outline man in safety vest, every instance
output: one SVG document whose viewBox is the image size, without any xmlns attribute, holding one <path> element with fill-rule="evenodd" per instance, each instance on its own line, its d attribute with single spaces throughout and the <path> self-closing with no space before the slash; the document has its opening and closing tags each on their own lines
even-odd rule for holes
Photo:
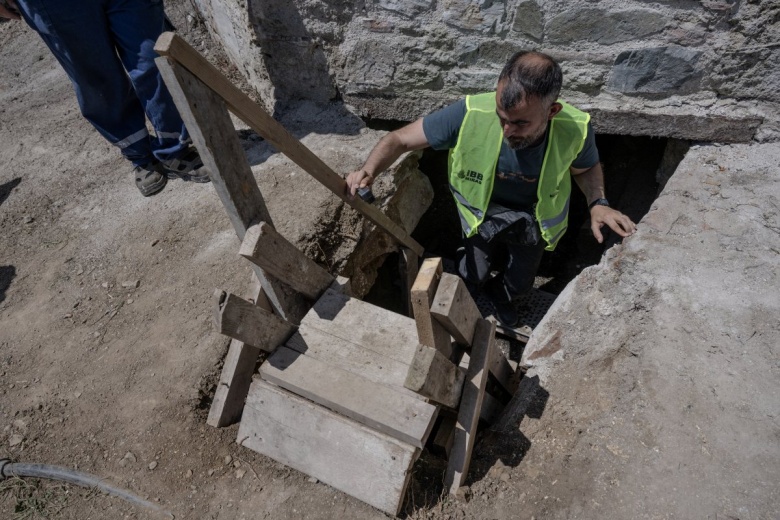
<svg viewBox="0 0 780 520">
<path fill-rule="evenodd" d="M 593 233 L 599 243 L 604 242 L 600 229 L 605 224 L 622 237 L 634 234 L 636 225 L 625 215 L 611 207 L 605 198 L 603 176 L 589 115 L 557 99 L 562 85 L 562 70 L 550 56 L 536 52 L 517 52 L 506 64 L 499 77 L 496 92 L 470 96 L 384 136 L 374 148 L 361 169 L 346 176 L 349 195 L 354 196 L 357 189 L 371 185 L 376 177 L 405 152 L 430 146 L 435 149 L 449 149 L 449 184 L 457 206 L 464 238 L 464 246 L 458 262 L 458 271 L 465 280 L 482 288 L 494 304 L 499 321 L 508 326 L 515 326 L 519 317 L 511 302 L 530 290 L 544 250 L 553 250 L 567 228 L 572 177 L 586 196 L 590 213 Z M 505 251 L 506 264 L 494 265 L 499 247 Z M 498 270 L 499 276 L 490 278 L 491 270 Z"/>
</svg>

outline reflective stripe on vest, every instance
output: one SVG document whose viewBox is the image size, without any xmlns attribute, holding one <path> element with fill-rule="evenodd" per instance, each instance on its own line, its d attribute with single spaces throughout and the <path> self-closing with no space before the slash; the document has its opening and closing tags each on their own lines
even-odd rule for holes
<svg viewBox="0 0 780 520">
<path fill-rule="evenodd" d="M 467 237 L 475 236 L 489 205 L 503 134 L 496 112 L 495 92 L 466 97 L 467 112 L 462 123 L 456 146 L 449 153 L 449 182 L 458 210 L 463 230 Z M 567 227 L 571 185 L 570 165 L 581 151 L 586 139 L 589 115 L 563 102 L 557 101 L 564 107 L 550 122 L 548 141 L 539 179 L 535 215 L 540 227 L 542 237 L 547 243 L 546 250 L 553 250 Z"/>
</svg>

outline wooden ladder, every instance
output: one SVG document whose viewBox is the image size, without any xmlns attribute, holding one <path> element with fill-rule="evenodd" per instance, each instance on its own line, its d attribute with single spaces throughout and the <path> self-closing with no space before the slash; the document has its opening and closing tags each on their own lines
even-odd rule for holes
<svg viewBox="0 0 780 520">
<path fill-rule="evenodd" d="M 452 494 L 465 480 L 479 420 L 493 421 L 514 390 L 513 366 L 495 345 L 495 323 L 483 319 L 460 278 L 442 272 L 441 259 L 427 259 L 419 266 L 423 248 L 377 208 L 359 199 L 347 199 L 345 181 L 223 76 L 183 40 L 172 33 L 164 33 L 155 46 L 159 68 L 206 167 L 211 171 L 213 184 L 242 243 L 238 253 L 252 264 L 257 283 L 248 300 L 218 289 L 214 296 L 214 321 L 218 331 L 232 339 L 207 422 L 218 428 L 241 420 L 237 442 L 314 477 L 394 516 L 401 511 L 414 464 L 424 447 L 437 443 L 449 458 L 445 484 Z M 349 280 L 335 278 L 277 233 L 230 120 L 228 109 L 284 154 L 401 244 L 402 271 L 413 319 L 350 297 Z M 269 353 L 253 382 L 256 363 L 261 352 Z"/>
</svg>

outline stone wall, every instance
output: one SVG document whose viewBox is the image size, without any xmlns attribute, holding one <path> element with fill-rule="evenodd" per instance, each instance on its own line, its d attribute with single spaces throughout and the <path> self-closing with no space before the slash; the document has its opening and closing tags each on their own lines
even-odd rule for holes
<svg viewBox="0 0 780 520">
<path fill-rule="evenodd" d="M 353 106 L 360 116 L 410 121 L 463 95 L 493 89 L 498 72 L 511 53 L 523 49 L 543 50 L 558 59 L 565 73 L 564 98 L 593 112 L 597 131 L 720 141 L 776 140 L 780 135 L 777 112 L 780 105 L 780 3 L 770 1 L 748 0 L 440 0 L 194 0 L 211 29 L 269 106 L 299 99 L 325 100 L 341 98 Z"/>
</svg>

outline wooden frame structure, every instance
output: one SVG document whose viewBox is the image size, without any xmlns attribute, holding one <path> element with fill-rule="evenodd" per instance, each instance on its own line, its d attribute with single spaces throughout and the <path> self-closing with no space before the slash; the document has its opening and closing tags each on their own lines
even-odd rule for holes
<svg viewBox="0 0 780 520">
<path fill-rule="evenodd" d="M 159 68 L 205 165 L 210 169 L 215 188 L 242 243 L 238 254 L 252 263 L 257 283 L 248 300 L 217 289 L 214 298 L 214 320 L 217 330 L 232 339 L 207 422 L 214 426 L 226 426 L 242 416 L 237 442 L 313 476 L 388 513 L 397 515 L 403 504 L 413 464 L 428 442 L 441 409 L 447 412 L 435 436 L 450 459 L 444 483 L 453 494 L 465 480 L 479 420 L 495 418 L 503 403 L 485 391 L 489 381 L 511 392 L 513 367 L 494 344 L 495 324 L 483 319 L 460 278 L 442 272 L 441 259 L 426 259 L 418 270 L 422 247 L 375 206 L 346 197 L 346 182 L 239 90 L 184 41 L 172 33 L 162 34 L 155 47 Z M 348 280 L 336 279 L 277 233 L 230 120 L 228 109 L 288 157 L 401 244 L 404 281 L 409 292 L 414 320 L 350 297 Z M 263 351 L 270 354 L 252 382 L 258 355 Z"/>
</svg>

